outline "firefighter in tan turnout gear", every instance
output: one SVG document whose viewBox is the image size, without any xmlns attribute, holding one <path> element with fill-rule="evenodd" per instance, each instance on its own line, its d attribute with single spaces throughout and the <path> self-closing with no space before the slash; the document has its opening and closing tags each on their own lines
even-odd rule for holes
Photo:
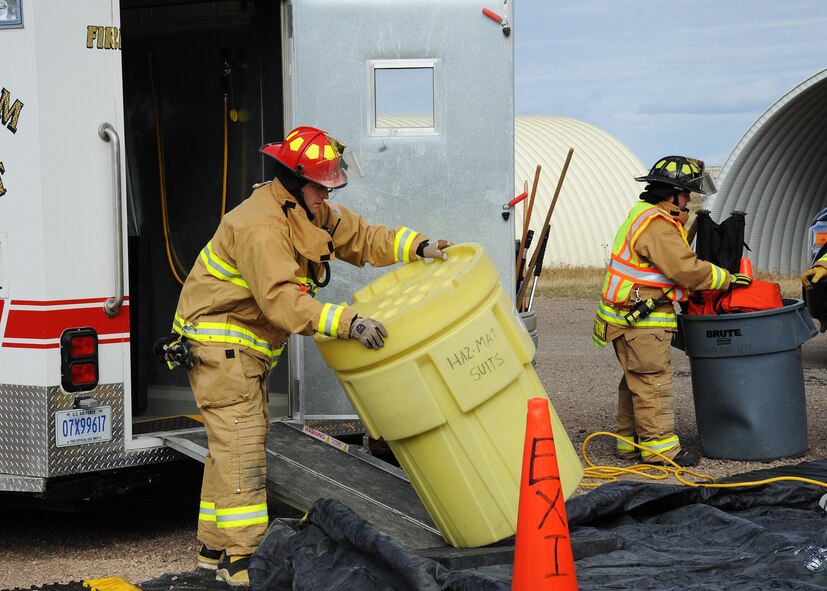
<svg viewBox="0 0 827 591">
<path fill-rule="evenodd" d="M 322 334 L 343 339 L 356 338 L 368 349 L 379 349 L 388 335 L 380 322 L 359 316 L 346 306 L 319 302 L 313 295 L 330 280 L 329 261 L 335 257 L 360 267 L 368 263 L 378 267 L 425 258 L 446 258 L 447 240 L 430 243 L 424 235 L 403 226 L 393 228 L 369 224 L 358 215 L 327 200 L 331 191 L 346 186 L 347 155 L 342 144 L 319 129 L 304 126 L 293 130 L 283 142 L 265 145 L 260 150 L 280 163 L 274 181 L 256 186 L 249 197 L 223 218 L 215 234 L 200 254 L 183 287 L 175 315 L 172 336 L 163 348 L 167 362 L 191 366 L 188 375 L 208 435 L 209 451 L 205 461 L 198 526 L 199 566 L 216 570 L 217 576 L 232 585 L 248 585 L 248 560 L 263 538 L 269 523 L 265 485 L 265 441 L 268 433 L 267 376 L 277 363 L 290 334 Z"/>
<path fill-rule="evenodd" d="M 700 453 L 682 449 L 675 427 L 670 345 L 678 324 L 673 302 L 686 301 L 691 290 L 724 290 L 741 285 L 749 285 L 752 281 L 747 275 L 733 274 L 711 263 L 698 259 L 688 244 L 686 229 L 690 191 L 705 194 L 716 190 L 701 161 L 679 156 L 669 156 L 659 160 L 646 176 L 635 179 L 648 184 L 616 235 L 594 324 L 593 341 L 600 349 L 610 342 L 624 371 L 618 389 L 617 452 L 620 457 L 634 461 L 640 458 L 646 463 L 665 464 L 654 452 L 660 453 L 680 466 L 693 466 L 700 460 Z M 632 441 L 641 446 L 642 451 L 633 446 Z"/>
</svg>

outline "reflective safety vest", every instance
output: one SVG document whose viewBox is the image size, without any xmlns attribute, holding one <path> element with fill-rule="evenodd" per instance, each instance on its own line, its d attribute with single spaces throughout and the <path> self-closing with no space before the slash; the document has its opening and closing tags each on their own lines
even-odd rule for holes
<svg viewBox="0 0 827 591">
<path fill-rule="evenodd" d="M 632 289 L 636 284 L 660 288 L 674 301 L 686 301 L 688 297 L 688 290 L 676 284 L 662 273 L 657 267 L 639 257 L 635 249 L 637 239 L 653 220 L 659 216 L 676 225 L 684 241 L 687 242 L 687 233 L 681 222 L 659 208 L 641 201 L 633 207 L 628 217 L 616 235 L 603 286 L 602 297 L 607 302 L 615 304 L 623 304 L 627 302 Z"/>
</svg>

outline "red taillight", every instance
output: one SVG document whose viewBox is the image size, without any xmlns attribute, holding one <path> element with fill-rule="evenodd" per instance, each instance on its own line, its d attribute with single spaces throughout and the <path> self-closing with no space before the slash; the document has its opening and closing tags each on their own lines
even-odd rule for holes
<svg viewBox="0 0 827 591">
<path fill-rule="evenodd" d="M 87 336 L 79 335 L 71 338 L 70 345 L 70 355 L 74 358 L 95 355 L 96 339 L 94 336 L 86 335 Z"/>
<path fill-rule="evenodd" d="M 76 386 L 94 384 L 97 380 L 97 368 L 95 364 L 89 363 L 76 363 L 71 365 L 70 371 L 72 384 Z"/>
<path fill-rule="evenodd" d="M 66 329 L 61 336 L 61 385 L 66 392 L 86 391 L 94 389 L 98 382 L 98 341 L 96 332 L 91 328 Z"/>
</svg>

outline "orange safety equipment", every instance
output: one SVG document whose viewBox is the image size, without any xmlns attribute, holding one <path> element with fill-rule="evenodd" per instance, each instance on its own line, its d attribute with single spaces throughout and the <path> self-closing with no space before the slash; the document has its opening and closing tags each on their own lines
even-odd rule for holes
<svg viewBox="0 0 827 591">
<path fill-rule="evenodd" d="M 687 290 L 677 285 L 647 260 L 642 260 L 635 249 L 636 240 L 656 216 L 662 217 L 677 227 L 682 238 L 686 241 L 687 235 L 684 226 L 661 208 L 642 202 L 635 205 L 627 219 L 621 227 L 616 236 L 603 285 L 602 295 L 607 301 L 615 303 L 626 303 L 632 288 L 635 284 L 662 288 L 673 301 L 684 301 L 688 298 Z M 726 276 L 723 272 L 721 280 Z"/>
<path fill-rule="evenodd" d="M 665 292 L 670 300 L 685 301 L 690 290 L 721 290 L 729 287 L 730 273 L 717 265 L 696 258 L 687 242 L 684 226 L 661 208 L 640 201 L 632 209 L 617 233 L 604 280 L 601 300 L 598 307 L 593 338 L 594 344 L 601 348 L 619 335 L 621 331 L 631 329 L 625 317 L 638 300 L 655 299 Z M 673 331 L 677 329 L 677 321 L 673 306 L 668 302 L 653 311 L 634 325 L 634 329 L 657 328 Z M 681 278 L 682 285 L 678 285 L 671 277 Z M 657 264 L 650 258 L 653 253 L 658 255 Z"/>
<path fill-rule="evenodd" d="M 671 186 L 681 191 L 693 191 L 704 195 L 709 193 L 713 193 L 717 191 L 714 183 L 708 173 L 704 173 L 704 164 L 702 160 L 680 156 L 667 156 L 658 160 L 652 167 L 648 175 L 634 178 L 638 182 L 659 183 Z"/>
<path fill-rule="evenodd" d="M 336 189 L 344 187 L 348 181 L 345 171 L 347 166 L 343 159 L 345 145 L 320 129 L 309 126 L 299 126 L 289 133 L 283 142 L 269 143 L 260 148 L 260 152 L 277 160 L 305 180 L 316 183 L 328 189 Z"/>
</svg>

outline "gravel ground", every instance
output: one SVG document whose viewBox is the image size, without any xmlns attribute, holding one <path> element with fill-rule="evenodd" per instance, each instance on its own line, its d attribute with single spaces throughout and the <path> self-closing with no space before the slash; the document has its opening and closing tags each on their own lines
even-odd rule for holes
<svg viewBox="0 0 827 591">
<path fill-rule="evenodd" d="M 188 572 L 194 567 L 197 544 L 194 536 L 198 494 L 189 494 L 180 498 L 161 502 L 125 502 L 84 513 L 64 513 L 0 506 L 3 511 L 3 525 L 0 529 L 0 588 L 21 588 L 100 577 L 121 577 L 136 584 L 170 573 Z M 591 432 L 614 429 L 616 388 L 621 369 L 610 347 L 600 352 L 589 341 L 595 305 L 593 300 L 539 298 L 535 301 L 538 323 L 539 343 L 536 368 L 577 451 Z M 809 451 L 806 456 L 770 462 L 743 462 L 703 459 L 696 470 L 716 478 L 811 459 L 827 457 L 827 433 L 825 415 L 825 386 L 827 382 L 827 335 L 818 335 L 802 346 L 808 411 Z M 698 447 L 698 443 L 688 359 L 681 351 L 673 349 L 677 431 L 686 447 Z M 588 455 L 595 464 L 619 465 L 613 454 L 613 439 L 597 438 L 588 444 Z M 587 492 L 582 486 L 578 493 Z"/>
</svg>

